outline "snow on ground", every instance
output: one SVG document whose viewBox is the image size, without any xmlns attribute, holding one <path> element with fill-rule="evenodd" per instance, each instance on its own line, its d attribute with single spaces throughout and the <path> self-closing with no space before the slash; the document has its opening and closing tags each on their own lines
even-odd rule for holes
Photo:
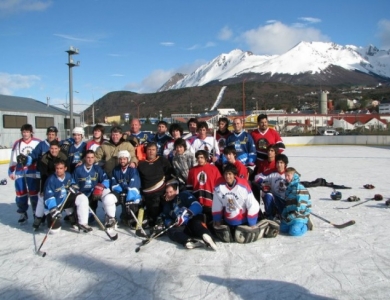
<svg viewBox="0 0 390 300">
<path fill-rule="evenodd" d="M 29 223 L 18 227 L 13 184 L 10 179 L 7 186 L 0 186 L 0 229 L 1 235 L 0 257 L 0 299 L 213 299 L 388 299 L 390 294 L 390 211 L 383 202 L 390 197 L 388 172 L 390 165 L 390 147 L 346 146 L 315 146 L 311 147 L 291 147 L 286 150 L 291 166 L 296 168 L 302 175 L 301 179 L 311 181 L 321 176 L 329 182 L 351 186 L 352 190 L 340 190 L 344 197 L 339 201 L 330 200 L 331 189 L 326 187 L 309 188 L 313 201 L 313 211 L 334 223 L 343 223 L 352 219 L 357 221 L 355 225 L 342 229 L 338 229 L 314 217 L 315 230 L 299 238 L 281 235 L 273 239 L 263 239 L 247 245 L 218 243 L 218 252 L 204 249 L 187 250 L 171 241 L 165 236 L 144 246 L 138 254 L 134 251 L 141 240 L 126 228 L 118 228 L 119 238 L 113 243 L 95 224 L 93 233 L 88 234 L 72 232 L 66 223 L 60 233 L 49 236 L 41 250 L 48 252 L 44 259 L 34 253 L 34 240 L 39 247 L 47 230 L 33 234 L 31 212 Z M 378 193 L 383 195 L 384 201 L 370 201 L 350 209 L 344 209 L 356 204 L 345 201 L 350 195 L 358 195 L 363 202 Z M 1 178 L 7 175 L 7 165 L 0 165 Z M 362 187 L 367 183 L 375 184 L 375 189 L 367 190 Z M 98 214 L 103 220 L 103 213 L 99 207 Z"/>
</svg>

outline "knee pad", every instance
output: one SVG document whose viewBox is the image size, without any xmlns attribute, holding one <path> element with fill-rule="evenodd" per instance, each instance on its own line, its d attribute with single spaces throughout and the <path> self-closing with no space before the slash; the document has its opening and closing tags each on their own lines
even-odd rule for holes
<svg viewBox="0 0 390 300">
<path fill-rule="evenodd" d="M 279 224 L 277 222 L 270 220 L 268 220 L 268 227 L 265 232 L 264 237 L 269 238 L 273 238 L 277 236 L 279 234 L 280 228 Z"/>
<path fill-rule="evenodd" d="M 250 243 L 262 238 L 263 237 L 265 232 L 269 226 L 268 220 L 263 220 L 259 222 L 258 222 L 255 227 L 251 227 L 246 225 L 241 225 L 237 226 L 234 237 L 236 242 L 239 243 L 245 244 L 246 243 Z"/>
<path fill-rule="evenodd" d="M 102 197 L 102 201 L 104 205 L 114 205 L 117 201 L 117 199 L 115 195 L 111 193 L 108 194 Z"/>
<path fill-rule="evenodd" d="M 75 202 L 76 206 L 79 206 L 80 204 L 84 204 L 86 203 L 89 207 L 89 200 L 87 196 L 83 194 L 80 194 L 76 196 Z"/>
<path fill-rule="evenodd" d="M 213 226 L 216 235 L 222 242 L 229 243 L 230 243 L 234 241 L 229 227 L 226 225 L 221 225 L 219 226 Z"/>
</svg>

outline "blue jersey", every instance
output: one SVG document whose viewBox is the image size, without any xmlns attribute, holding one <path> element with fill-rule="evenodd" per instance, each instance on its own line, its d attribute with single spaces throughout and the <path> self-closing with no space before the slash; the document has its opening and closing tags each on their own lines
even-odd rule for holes
<svg viewBox="0 0 390 300">
<path fill-rule="evenodd" d="M 138 139 L 140 145 L 152 139 L 153 138 L 152 134 L 147 132 L 141 131 L 139 133 L 135 134 L 136 133 L 131 133 L 130 136 L 135 137 Z"/>
<path fill-rule="evenodd" d="M 89 197 L 93 191 L 93 190 L 98 183 L 103 183 L 107 187 L 109 187 L 109 181 L 106 174 L 103 170 L 99 165 L 92 165 L 90 169 L 86 168 L 85 164 L 75 167 L 75 170 L 73 174 L 73 178 L 76 183 L 79 187 L 82 193 Z"/>
<path fill-rule="evenodd" d="M 172 140 L 172 137 L 166 134 L 164 134 L 161 136 L 157 134 L 156 134 L 148 141 L 151 142 L 155 142 L 157 145 L 157 155 L 159 156 L 163 156 L 164 147 L 167 142 Z"/>
<path fill-rule="evenodd" d="M 63 179 L 59 178 L 56 174 L 52 174 L 45 182 L 44 195 L 44 201 L 45 209 L 48 210 L 61 206 L 67 197 L 69 192 L 68 190 L 71 185 L 75 183 L 70 173 L 66 172 L 65 171 L 65 175 Z"/>
<path fill-rule="evenodd" d="M 226 146 L 234 146 L 237 153 L 236 159 L 245 165 L 254 165 L 256 161 L 256 150 L 255 145 L 253 139 L 250 134 L 245 131 L 241 131 L 240 133 L 231 132 L 233 133 L 227 137 L 226 142 Z"/>
<path fill-rule="evenodd" d="M 162 213 L 164 220 L 165 224 L 168 225 L 176 220 L 178 214 L 181 208 L 186 208 L 191 211 L 193 216 L 202 213 L 202 207 L 197 198 L 191 192 L 187 191 L 181 191 L 172 201 L 165 201 L 163 208 L 163 213 Z"/>
<path fill-rule="evenodd" d="M 70 167 L 70 172 L 73 173 L 75 167 L 80 161 L 81 163 L 83 158 L 84 158 L 86 150 L 86 144 L 85 142 L 81 142 L 78 146 L 74 144 L 69 147 L 68 156 L 68 164 Z"/>
<path fill-rule="evenodd" d="M 129 188 L 135 188 L 140 189 L 141 185 L 140 176 L 138 170 L 135 168 L 127 167 L 123 170 L 121 166 L 116 166 L 112 172 L 111 186 L 119 185 L 121 187 L 122 191 L 126 191 Z"/>
</svg>

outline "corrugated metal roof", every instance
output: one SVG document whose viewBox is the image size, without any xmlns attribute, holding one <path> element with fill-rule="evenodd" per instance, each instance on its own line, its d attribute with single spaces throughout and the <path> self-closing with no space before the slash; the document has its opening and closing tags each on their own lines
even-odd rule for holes
<svg viewBox="0 0 390 300">
<path fill-rule="evenodd" d="M 42 113 L 47 114 L 60 115 L 69 114 L 69 111 L 64 109 L 49 105 L 49 106 L 41 101 L 35 100 L 31 98 L 12 96 L 4 95 L 0 95 L 0 111 L 12 111 L 27 112 Z M 74 113 L 74 115 L 80 115 L 75 113 Z"/>
</svg>

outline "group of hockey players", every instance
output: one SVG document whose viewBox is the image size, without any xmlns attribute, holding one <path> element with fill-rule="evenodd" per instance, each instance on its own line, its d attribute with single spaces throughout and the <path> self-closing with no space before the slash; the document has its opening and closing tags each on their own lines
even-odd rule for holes
<svg viewBox="0 0 390 300">
<path fill-rule="evenodd" d="M 310 216 L 311 201 L 309 193 L 299 181 L 299 173 L 293 168 L 288 167 L 288 157 L 282 153 L 285 147 L 277 131 L 268 127 L 267 115 L 258 115 L 258 129 L 250 133 L 245 130 L 243 120 L 239 118 L 232 119 L 233 131 L 229 131 L 229 118 L 219 118 L 218 127 L 211 135 L 207 123 L 193 118 L 187 122 L 189 133 L 183 136 L 183 129 L 178 123 L 169 125 L 164 121 L 158 122 L 156 135 L 141 131 L 141 122 L 137 119 L 131 120 L 130 132 L 122 132 L 122 127 L 116 126 L 111 128 L 108 139 L 104 138 L 104 128 L 101 124 L 94 127 L 92 140 L 84 142 L 84 128 L 74 127 L 71 138 L 60 141 L 57 136 L 58 130 L 53 125 L 46 129 L 47 138 L 42 141 L 33 136 L 33 128 L 29 123 L 21 127 L 22 138 L 15 142 L 11 154 L 9 176 L 15 183 L 17 211 L 20 215 L 19 224 L 25 224 L 28 218 L 28 198 L 32 207 L 34 230 L 39 230 L 45 220 L 50 231 L 59 230 L 66 220 L 73 228 L 86 232 L 91 232 L 99 202 L 105 214 L 104 225 L 106 229 L 115 229 L 118 224 L 117 214 L 122 225 L 135 229 L 149 229 L 149 238 L 167 232 L 170 239 L 189 249 L 206 246 L 216 250 L 215 238 L 223 242 L 249 243 L 265 237 L 275 237 L 280 231 L 295 236 L 303 235 L 311 227 Z M 260 202 L 264 202 L 264 213 L 261 208 Z"/>
</svg>

